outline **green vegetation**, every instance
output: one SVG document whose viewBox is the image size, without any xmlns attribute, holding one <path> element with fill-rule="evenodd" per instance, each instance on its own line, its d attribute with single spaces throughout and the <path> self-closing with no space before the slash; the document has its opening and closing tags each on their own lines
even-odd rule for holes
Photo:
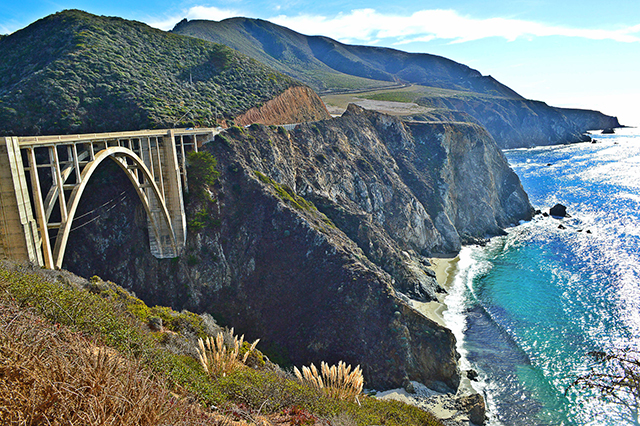
<svg viewBox="0 0 640 426">
<path fill-rule="evenodd" d="M 138 401 L 138 405 L 144 405 L 143 400 L 152 406 L 137 407 L 135 412 L 166 407 L 169 403 L 178 408 L 149 414 L 146 421 L 134 420 L 135 424 L 168 424 L 180 414 L 183 421 L 195 415 L 205 424 L 222 424 L 218 416 L 221 412 L 228 419 L 244 418 L 252 423 L 271 416 L 293 420 L 300 416 L 330 420 L 339 416 L 354 425 L 436 425 L 440 424 L 431 414 L 399 402 L 383 401 L 364 396 L 360 397 L 360 404 L 334 398 L 300 382 L 274 365 L 252 368 L 240 368 L 222 377 L 209 377 L 195 357 L 195 336 L 208 331 L 198 315 L 184 312 L 180 315 L 168 308 L 150 308 L 118 286 L 95 277 L 86 283 L 64 272 L 26 269 L 3 264 L 0 272 L 0 372 L 17 365 L 27 366 L 25 359 L 33 361 L 31 367 L 40 365 L 54 355 L 71 347 L 68 342 L 56 343 L 50 338 L 54 333 L 79 339 L 90 339 L 95 345 L 108 347 L 99 351 L 96 359 L 89 351 L 89 360 L 98 359 L 109 368 L 102 373 L 103 383 L 115 383 L 122 379 L 126 385 L 128 401 Z M 11 376 L 0 375 L 0 391 L 9 391 L 7 379 L 13 380 L 12 386 L 30 386 L 34 383 L 25 370 L 16 369 Z M 24 329 L 33 334 L 42 330 L 49 340 L 45 351 L 42 338 L 32 339 L 27 332 L 10 334 L 12 324 L 18 324 L 31 315 L 35 316 Z M 84 379 L 83 370 L 75 369 L 58 379 L 62 388 L 73 390 L 77 379 Z M 166 325 L 176 330 L 173 334 L 165 332 L 153 332 L 146 325 L 150 316 L 161 316 Z M 178 351 L 175 343 L 170 352 L 165 345 L 166 341 L 183 341 L 183 346 L 191 350 Z M 0 409 L 0 414 L 7 418 L 34 414 Z M 7 350 L 9 344 L 30 348 L 30 356 L 24 357 L 25 350 Z M 79 416 L 91 407 L 73 405 Z M 56 393 L 53 398 L 62 398 L 67 391 Z M 43 398 L 34 393 L 35 402 L 44 402 Z M 142 386 L 126 380 L 133 376 Z M 72 352 L 74 363 L 79 356 L 79 351 Z M 10 410 L 23 410 L 23 406 L 12 406 Z M 76 347 L 88 348 L 83 340 Z M 65 354 L 61 355 L 68 364 L 71 358 Z M 195 406 L 188 401 L 197 401 L 200 405 Z M 103 388 L 117 390 L 115 385 Z M 62 371 L 57 368 L 48 370 L 55 372 Z M 215 412 L 203 407 L 213 407 Z M 107 397 L 101 394 L 99 401 Z"/>
<path fill-rule="evenodd" d="M 218 226 L 220 225 L 220 221 L 212 216 L 212 213 L 209 211 L 208 204 L 207 204 L 190 216 L 191 218 L 188 222 L 188 229 L 194 232 L 196 232 L 206 228 Z"/>
<path fill-rule="evenodd" d="M 219 225 L 219 221 L 212 216 L 210 209 L 210 202 L 213 201 L 208 191 L 209 187 L 216 183 L 220 174 L 217 169 L 217 159 L 210 153 L 206 151 L 192 152 L 187 155 L 187 172 L 189 187 L 189 195 L 194 200 L 200 202 L 201 207 L 192 214 L 188 223 L 188 229 L 192 231 L 196 232 L 205 228 Z"/>
<path fill-rule="evenodd" d="M 216 168 L 217 166 L 217 159 L 210 153 L 206 151 L 198 151 L 200 152 L 190 151 L 187 156 L 187 173 L 190 192 L 194 193 L 199 198 L 205 197 L 205 191 L 207 187 L 215 184 L 219 177 L 219 173 Z"/>
<path fill-rule="evenodd" d="M 357 97 L 365 99 L 384 101 L 396 102 L 407 103 L 414 103 L 419 96 L 415 92 L 403 91 L 382 91 L 369 94 L 361 94 L 357 95 Z"/>
<path fill-rule="evenodd" d="M 296 209 L 302 211 L 318 211 L 314 204 L 297 195 L 291 188 L 285 185 L 281 185 L 274 181 L 274 180 L 258 171 L 254 171 L 254 173 L 258 178 L 262 182 L 273 187 L 273 188 L 280 199 Z"/>
<path fill-rule="evenodd" d="M 227 45 L 277 70 L 304 82 L 320 93 L 332 93 L 367 90 L 398 86 L 403 82 L 427 85 L 480 93 L 491 93 L 511 97 L 520 97 L 515 92 L 490 77 L 485 77 L 473 69 L 440 56 L 403 52 L 398 50 L 342 44 L 327 37 L 309 37 L 266 21 L 244 18 L 232 18 L 220 22 L 208 21 L 182 21 L 171 31 L 173 32 Z"/>
<path fill-rule="evenodd" d="M 217 22 L 201 21 L 181 22 L 171 32 L 223 44 L 245 54 L 278 71 L 291 76 L 303 82 L 319 92 L 329 92 L 359 90 L 389 86 L 393 83 L 355 75 L 330 68 L 323 64 L 318 58 L 314 57 L 314 52 L 304 41 L 303 37 L 298 37 L 293 33 L 269 22 L 242 18 L 236 18 Z"/>
<path fill-rule="evenodd" d="M 55 134 L 199 126 L 212 127 L 272 98 L 297 82 L 225 46 L 157 30 L 141 23 L 118 18 L 102 17 L 75 10 L 69 10 L 46 17 L 15 33 L 0 39 L 0 53 L 3 58 L 0 69 L 0 132 L 4 134 Z"/>
</svg>

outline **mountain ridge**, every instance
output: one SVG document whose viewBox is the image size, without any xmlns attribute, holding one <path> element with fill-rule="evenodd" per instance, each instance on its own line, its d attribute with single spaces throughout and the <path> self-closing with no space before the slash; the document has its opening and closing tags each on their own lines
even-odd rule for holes
<svg viewBox="0 0 640 426">
<path fill-rule="evenodd" d="M 179 127 L 214 127 L 232 122 L 234 118 L 274 98 L 300 83 L 228 47 L 151 28 L 145 24 L 116 17 L 97 16 L 78 10 L 67 10 L 44 18 L 0 40 L 0 53 L 4 59 L 0 65 L 0 132 L 6 135 L 64 134 Z M 328 118 L 326 111 L 319 110 L 315 119 Z M 288 122 L 303 121 L 298 116 L 292 116 Z"/>
<path fill-rule="evenodd" d="M 396 83 L 402 81 L 421 85 L 428 80 L 430 84 L 439 87 L 455 89 L 468 89 L 472 88 L 481 93 L 495 92 L 505 96 L 522 99 L 520 95 L 489 76 L 483 76 L 477 71 L 467 66 L 441 56 L 424 53 L 409 53 L 390 48 L 352 45 L 344 44 L 325 36 L 307 36 L 265 20 L 238 17 L 226 19 L 218 22 L 202 20 L 180 21 L 170 32 L 191 36 L 223 44 L 245 53 L 266 64 L 309 85 L 320 93 L 332 92 L 337 89 L 329 85 L 321 78 L 310 78 L 309 73 L 322 74 L 329 70 L 334 74 L 350 75 L 361 78 Z M 466 88 L 460 85 L 471 86 Z"/>
<path fill-rule="evenodd" d="M 438 93 L 416 102 L 421 105 L 434 108 L 442 108 L 468 114 L 489 130 L 502 149 L 585 141 L 589 139 L 584 133 L 589 130 L 621 126 L 616 118 L 588 110 L 551 107 L 542 101 L 528 100 L 490 76 L 484 76 L 477 70 L 443 57 L 424 53 L 409 53 L 390 48 L 380 47 L 347 45 L 324 36 L 307 36 L 264 20 L 245 18 L 231 18 L 220 21 L 184 20 L 176 24 L 172 32 L 225 44 L 309 85 L 323 94 L 376 90 L 395 83 L 400 91 L 403 83 L 419 85 Z M 444 97 L 439 89 L 447 89 L 452 93 Z"/>
</svg>

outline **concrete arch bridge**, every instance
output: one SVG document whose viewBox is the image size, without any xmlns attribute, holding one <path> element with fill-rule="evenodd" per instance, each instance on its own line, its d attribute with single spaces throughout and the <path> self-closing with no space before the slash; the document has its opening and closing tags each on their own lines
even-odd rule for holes
<svg viewBox="0 0 640 426">
<path fill-rule="evenodd" d="M 153 255 L 159 258 L 171 258 L 179 255 L 186 242 L 186 221 L 182 194 L 187 188 L 186 153 L 213 139 L 223 129 L 219 128 L 199 128 L 195 129 L 170 129 L 94 134 L 32 137 L 0 137 L 0 258 L 27 261 L 49 268 L 61 268 L 73 220 L 88 182 L 100 164 L 108 159 L 114 161 L 126 174 L 136 191 L 147 214 L 150 248 Z"/>
</svg>

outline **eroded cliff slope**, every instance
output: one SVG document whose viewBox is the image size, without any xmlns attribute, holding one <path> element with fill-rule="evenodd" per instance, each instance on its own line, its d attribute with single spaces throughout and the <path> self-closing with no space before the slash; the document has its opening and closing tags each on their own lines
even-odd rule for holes
<svg viewBox="0 0 640 426">
<path fill-rule="evenodd" d="M 532 209 L 518 179 L 487 132 L 479 126 L 466 123 L 405 123 L 398 119 L 351 106 L 342 117 L 298 126 L 294 131 L 260 125 L 231 129 L 203 147 L 219 160 L 220 180 L 210 191 L 211 198 L 189 194 L 188 211 L 190 226 L 186 251 L 176 260 L 157 260 L 148 253 L 145 217 L 134 196 L 123 195 L 120 207 L 104 212 L 94 225 L 77 229 L 70 240 L 65 267 L 84 276 L 97 274 L 131 288 L 148 303 L 160 303 L 212 313 L 224 325 L 234 326 L 250 338 L 263 338 L 261 345 L 275 360 L 298 365 L 311 362 L 342 360 L 363 366 L 368 387 L 397 387 L 408 379 L 430 384 L 441 383 L 455 390 L 460 377 L 453 333 L 412 309 L 409 299 L 431 300 L 441 291 L 425 256 L 458 250 L 461 243 L 501 232 L 501 228 L 531 216 Z M 105 203 L 106 194 L 95 191 L 89 193 L 84 209 L 90 210 Z M 109 179 L 113 197 L 120 195 L 117 172 L 105 169 L 103 179 Z"/>
</svg>

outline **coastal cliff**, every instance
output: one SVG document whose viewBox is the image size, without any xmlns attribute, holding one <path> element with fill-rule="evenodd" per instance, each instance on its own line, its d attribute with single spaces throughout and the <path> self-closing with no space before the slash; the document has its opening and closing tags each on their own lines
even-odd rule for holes
<svg viewBox="0 0 640 426">
<path fill-rule="evenodd" d="M 425 256 L 459 250 L 461 243 L 500 233 L 502 227 L 531 217 L 532 209 L 518 179 L 487 132 L 477 125 L 462 123 L 404 123 L 399 119 L 350 106 L 342 117 L 298 126 L 294 132 L 256 124 L 246 129 L 234 127 L 203 147 L 217 158 L 220 179 L 205 198 L 189 193 L 187 207 L 190 229 L 184 254 L 173 260 L 157 260 L 148 253 L 145 217 L 134 196 L 124 195 L 117 207 L 105 212 L 94 226 L 77 229 L 70 240 L 64 267 L 85 276 L 96 274 L 127 286 L 150 304 L 160 303 L 214 315 L 221 324 L 233 326 L 251 338 L 261 338 L 267 354 L 280 363 L 300 365 L 311 362 L 343 360 L 363 366 L 367 386 L 381 388 L 397 387 L 411 380 L 455 390 L 460 379 L 454 336 L 450 331 L 411 308 L 409 299 L 432 301 L 442 289 L 437 283 Z M 108 194 L 89 191 L 83 209 L 103 204 Z M 117 196 L 118 171 L 105 169 L 103 176 Z"/>
<path fill-rule="evenodd" d="M 583 134 L 588 130 L 621 127 L 616 117 L 608 116 L 597 111 L 558 108 L 552 107 L 543 102 L 523 99 L 491 98 L 486 99 L 481 97 L 473 98 L 461 96 L 434 96 L 421 98 L 416 101 L 420 105 L 439 109 L 435 111 L 458 111 L 467 114 L 489 131 L 500 148 L 505 149 L 551 145 L 586 141 L 590 139 Z"/>
<path fill-rule="evenodd" d="M 438 114 L 466 113 L 487 129 L 502 149 L 570 143 L 588 140 L 583 134 L 588 130 L 620 127 L 617 118 L 588 110 L 557 108 L 540 101 L 528 100 L 495 79 L 467 66 L 443 57 L 422 53 L 410 53 L 382 47 L 348 45 L 324 36 L 307 36 L 267 21 L 247 18 L 231 18 L 220 21 L 182 20 L 171 32 L 223 44 L 239 51 L 276 70 L 303 82 L 321 94 L 362 92 L 362 98 L 376 97 L 375 89 L 386 88 L 385 93 L 376 93 L 383 98 L 403 102 L 411 101 L 426 107 L 439 109 Z M 414 93 L 401 91 L 410 85 L 431 93 L 425 96 L 413 97 Z M 396 97 L 389 86 L 395 87 L 398 92 Z"/>
</svg>

